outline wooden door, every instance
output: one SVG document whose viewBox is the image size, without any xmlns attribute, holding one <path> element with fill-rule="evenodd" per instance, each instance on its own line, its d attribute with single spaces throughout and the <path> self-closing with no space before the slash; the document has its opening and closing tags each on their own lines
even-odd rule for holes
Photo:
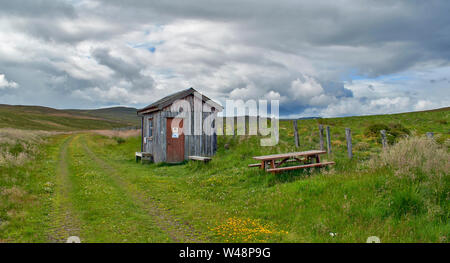
<svg viewBox="0 0 450 263">
<path fill-rule="evenodd" d="M 166 131 L 166 161 L 170 163 L 184 162 L 184 152 L 185 140 L 183 130 L 183 118 L 167 118 Z"/>
</svg>

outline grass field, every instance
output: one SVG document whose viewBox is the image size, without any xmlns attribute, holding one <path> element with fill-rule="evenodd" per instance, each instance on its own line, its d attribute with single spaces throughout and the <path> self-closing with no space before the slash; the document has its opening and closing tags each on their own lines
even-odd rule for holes
<svg viewBox="0 0 450 263">
<path fill-rule="evenodd" d="M 363 242 L 370 236 L 378 236 L 382 242 L 448 242 L 450 231 L 449 217 L 450 181 L 449 172 L 450 110 L 444 109 L 439 111 L 373 116 L 309 120 L 299 121 L 300 148 L 294 147 L 292 121 L 280 121 L 280 143 L 273 147 L 261 147 L 257 136 L 218 136 L 218 153 L 209 164 L 189 162 L 180 165 L 154 164 L 143 165 L 134 163 L 134 152 L 140 149 L 140 137 L 128 135 L 122 137 L 119 133 L 91 133 L 87 132 L 66 134 L 31 132 L 22 139 L 13 136 L 14 132 L 3 132 L 4 141 L 0 143 L 2 156 L 8 156 L 0 167 L 0 242 L 62 242 L 70 235 L 78 235 L 83 242 Z M 319 148 L 318 123 L 331 126 L 333 155 L 325 158 L 337 162 L 334 168 L 271 174 L 247 166 L 255 155 Z M 352 128 L 355 159 L 347 160 L 344 127 Z M 388 129 L 391 146 L 383 152 L 377 133 L 379 128 Z M 435 140 L 426 139 L 424 133 L 435 132 Z M 22 153 L 26 161 L 13 161 Z"/>
</svg>

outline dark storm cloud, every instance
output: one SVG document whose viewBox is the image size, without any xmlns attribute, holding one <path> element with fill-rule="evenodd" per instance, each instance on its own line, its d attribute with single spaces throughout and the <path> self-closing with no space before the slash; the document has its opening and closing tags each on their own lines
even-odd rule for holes
<svg viewBox="0 0 450 263">
<path fill-rule="evenodd" d="M 441 81 L 433 83 L 435 90 L 446 95 L 440 98 L 427 95 L 424 99 L 423 82 L 430 83 L 429 79 L 441 79 L 448 74 L 450 55 L 450 1 L 398 1 L 376 0 L 358 1 L 340 0 L 332 1 L 246 0 L 213 1 L 209 0 L 182 1 L 114 0 L 85 1 L 81 0 L 67 1 L 0 1 L 0 68 L 0 74 L 5 74 L 6 78 L 19 84 L 21 89 L 38 89 L 45 97 L 38 101 L 52 101 L 51 97 L 66 94 L 67 98 L 59 101 L 77 105 L 109 105 L 111 101 L 136 105 L 147 104 L 144 96 L 136 97 L 136 89 L 152 95 L 148 102 L 158 96 L 191 86 L 217 97 L 246 99 L 277 98 L 282 102 L 281 111 L 285 114 L 327 114 L 353 112 L 355 107 L 371 107 L 378 111 L 383 103 L 392 104 L 391 111 L 401 110 L 405 107 L 439 105 L 448 94 Z M 395 83 L 382 77 L 405 73 L 409 77 L 402 83 Z M 16 88 L 17 101 L 27 100 Z M 430 74 L 426 81 L 422 82 L 423 74 Z M 30 104 L 37 100 L 29 95 Z M 359 78 L 372 78 L 375 80 L 363 80 Z M 14 99 L 13 93 L 8 99 Z"/>
<path fill-rule="evenodd" d="M 74 7 L 67 2 L 62 1 L 46 0 L 0 0 L 0 14 L 3 15 L 23 17 L 44 17 L 48 18 L 57 17 L 63 17 L 74 18 L 76 14 Z"/>
<path fill-rule="evenodd" d="M 116 57 L 111 56 L 108 49 L 100 48 L 92 51 L 92 55 L 98 62 L 100 64 L 108 67 L 114 71 L 120 79 L 125 79 L 131 82 L 133 85 L 132 87 L 137 90 L 142 89 L 152 89 L 154 84 L 154 80 L 149 76 L 145 76 L 141 74 L 141 69 L 145 67 L 137 63 L 126 63 L 123 59 Z"/>
<path fill-rule="evenodd" d="M 125 61 L 120 58 L 114 57 L 109 54 L 109 50 L 104 48 L 99 48 L 101 49 L 96 49 L 91 52 L 92 56 L 101 64 L 113 69 L 116 73 L 122 77 L 129 79 L 133 79 L 139 76 L 140 69 L 139 65 L 126 63 Z"/>
</svg>

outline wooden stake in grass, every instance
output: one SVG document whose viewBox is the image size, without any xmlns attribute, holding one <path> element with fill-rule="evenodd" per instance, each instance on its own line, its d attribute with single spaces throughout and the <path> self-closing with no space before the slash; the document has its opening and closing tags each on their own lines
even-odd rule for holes
<svg viewBox="0 0 450 263">
<path fill-rule="evenodd" d="M 380 130 L 381 135 L 382 143 L 383 148 L 386 148 L 387 146 L 386 131 L 387 130 Z"/>
<path fill-rule="evenodd" d="M 295 143 L 296 147 L 299 147 L 299 138 L 298 131 L 297 120 L 295 120 L 293 121 L 294 131 Z"/>
<path fill-rule="evenodd" d="M 434 137 L 434 133 L 432 132 L 427 132 L 426 134 L 427 138 L 433 139 L 432 138 Z"/>
<path fill-rule="evenodd" d="M 320 145 L 320 150 L 322 150 L 323 152 L 324 148 L 324 132 L 323 125 L 319 125 L 319 129 Z"/>
<path fill-rule="evenodd" d="M 331 146 L 331 139 L 330 128 L 328 125 L 326 128 L 327 145 L 327 149 L 328 155 L 331 155 L 332 151 Z"/>
<path fill-rule="evenodd" d="M 351 134 L 351 130 L 350 128 L 346 128 L 345 131 L 346 136 L 347 144 L 348 155 L 349 159 L 352 159 L 352 143 Z"/>
</svg>

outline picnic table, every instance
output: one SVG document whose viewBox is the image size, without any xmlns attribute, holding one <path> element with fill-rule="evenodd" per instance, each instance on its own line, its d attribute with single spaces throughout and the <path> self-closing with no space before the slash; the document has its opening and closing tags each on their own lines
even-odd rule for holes
<svg viewBox="0 0 450 263">
<path fill-rule="evenodd" d="M 335 164 L 335 162 L 320 162 L 320 155 L 326 153 L 326 151 L 316 150 L 309 150 L 311 151 L 296 152 L 277 154 L 253 157 L 253 159 L 260 161 L 260 163 L 253 164 L 247 165 L 250 167 L 259 167 L 273 173 L 284 171 L 315 167 L 322 167 Z M 299 165 L 281 167 L 284 163 L 289 163 L 292 162 L 299 164 Z"/>
</svg>

